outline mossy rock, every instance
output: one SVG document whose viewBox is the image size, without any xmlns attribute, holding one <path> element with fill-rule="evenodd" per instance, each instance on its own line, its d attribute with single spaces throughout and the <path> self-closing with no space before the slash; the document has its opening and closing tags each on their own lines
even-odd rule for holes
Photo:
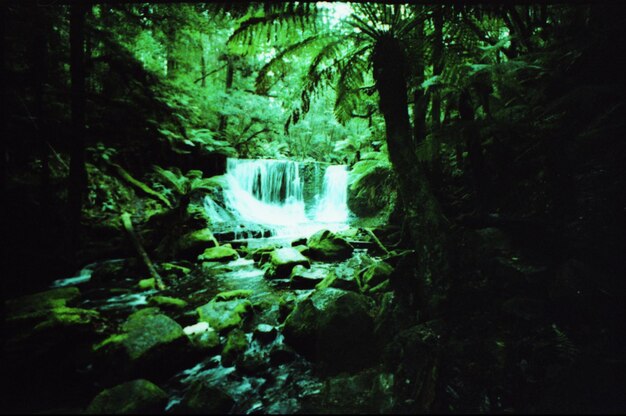
<svg viewBox="0 0 626 416">
<path fill-rule="evenodd" d="M 167 402 L 167 394 L 159 387 L 150 381 L 143 379 L 139 379 L 123 383 L 102 391 L 94 398 L 86 409 L 86 413 L 91 414 L 139 414 L 162 413 Z"/>
<path fill-rule="evenodd" d="M 253 290 L 243 289 L 236 289 L 238 290 L 233 290 L 219 293 L 213 298 L 217 301 L 227 301 L 235 299 L 242 299 L 247 298 L 253 294 Z"/>
<path fill-rule="evenodd" d="M 105 361 L 105 366 L 114 366 L 124 375 L 134 374 L 161 376 L 167 376 L 172 371 L 187 363 L 186 352 L 189 345 L 189 340 L 178 323 L 167 316 L 160 313 L 158 308 L 146 308 L 131 314 L 123 325 L 121 333 L 112 335 L 108 338 L 93 346 L 93 350 L 99 353 Z"/>
<path fill-rule="evenodd" d="M 265 276 L 280 278 L 287 278 L 294 267 L 299 265 L 308 268 L 310 267 L 310 261 L 296 249 L 291 247 L 282 248 L 276 249 L 270 253 L 270 267 Z"/>
<path fill-rule="evenodd" d="M 227 262 L 238 259 L 240 254 L 228 244 L 222 246 L 214 247 L 206 249 L 199 257 L 198 255 L 198 261 L 206 261 Z"/>
<path fill-rule="evenodd" d="M 80 295 L 80 290 L 75 287 L 64 287 L 22 296 L 18 298 L 10 299 L 5 302 L 5 309 L 8 316 L 13 316 L 26 315 L 43 311 L 56 307 L 64 306 L 68 303 L 77 300 Z"/>
<path fill-rule="evenodd" d="M 172 297 L 158 295 L 150 298 L 148 302 L 151 305 L 166 309 L 181 309 L 185 308 L 188 304 L 186 301 L 173 297 Z"/>
<path fill-rule="evenodd" d="M 372 303 L 370 299 L 358 293 L 331 288 L 315 291 L 303 301 L 298 304 L 285 321 L 283 332 L 286 342 L 310 359 L 320 362 L 328 373 L 337 373 L 343 371 L 354 371 L 373 364 L 376 352 L 373 334 L 373 320 L 370 314 Z"/>
<path fill-rule="evenodd" d="M 156 282 L 154 278 L 148 278 L 146 279 L 141 279 L 138 283 L 138 288 L 142 290 L 151 290 L 156 288 Z"/>
<path fill-rule="evenodd" d="M 181 401 L 181 402 L 175 409 L 176 413 L 191 414 L 228 414 L 236 402 L 226 393 L 217 387 L 208 385 L 204 380 L 198 380 L 193 382 Z"/>
<path fill-rule="evenodd" d="M 220 340 L 218 332 L 205 322 L 201 322 L 184 328 L 183 330 L 194 346 L 200 349 L 213 350 L 219 346 Z"/>
<path fill-rule="evenodd" d="M 291 272 L 290 279 L 290 285 L 292 289 L 313 289 L 326 278 L 330 274 L 327 270 L 312 268 L 314 269 L 308 269 L 301 265 L 296 265 Z"/>
<path fill-rule="evenodd" d="M 353 247 L 344 239 L 335 235 L 334 233 L 328 230 L 321 230 L 309 237 L 307 244 L 309 248 L 308 255 L 312 258 L 318 260 L 341 260 L 349 258 L 353 251 Z"/>
<path fill-rule="evenodd" d="M 208 303 L 198 308 L 199 321 L 206 322 L 217 331 L 221 331 L 239 326 L 242 322 L 244 317 L 252 308 L 251 302 L 247 299 L 234 299 L 222 301 L 215 298 Z"/>
<path fill-rule="evenodd" d="M 177 255 L 181 257 L 190 259 L 194 258 L 208 248 L 218 246 L 218 242 L 213 235 L 210 229 L 206 228 L 194 231 L 186 234 L 181 237 L 177 244 Z"/>
<path fill-rule="evenodd" d="M 245 352 L 248 346 L 248 341 L 245 333 L 241 329 L 237 328 L 229 332 L 227 336 L 226 342 L 224 347 L 222 351 L 222 361 L 225 365 L 233 362 L 237 357 Z"/>
</svg>

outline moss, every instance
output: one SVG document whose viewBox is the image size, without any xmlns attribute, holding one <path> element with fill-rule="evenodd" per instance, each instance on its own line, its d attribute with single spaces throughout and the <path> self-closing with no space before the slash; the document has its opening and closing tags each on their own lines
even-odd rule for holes
<svg viewBox="0 0 626 416">
<path fill-rule="evenodd" d="M 45 320 L 34 327 L 35 330 L 41 330 L 53 327 L 61 326 L 66 327 L 75 327 L 88 325 L 100 317 L 99 313 L 96 311 L 78 308 L 72 308 L 64 306 L 60 306 L 52 309 L 48 312 Z"/>
<path fill-rule="evenodd" d="M 234 299 L 227 301 L 218 301 L 214 298 L 212 301 L 198 308 L 199 320 L 207 323 L 218 331 L 239 326 L 243 320 L 244 316 L 252 309 L 252 305 L 250 301 L 246 299 Z"/>
<path fill-rule="evenodd" d="M 191 269 L 186 267 L 177 265 L 172 263 L 163 263 L 159 265 L 164 271 L 169 272 L 173 272 L 177 274 L 184 275 L 191 273 Z"/>
<path fill-rule="evenodd" d="M 241 289 L 236 289 L 238 290 L 233 290 L 219 293 L 219 294 L 215 296 L 215 299 L 221 301 L 226 301 L 234 299 L 246 298 L 253 294 L 253 290 Z"/>
<path fill-rule="evenodd" d="M 13 299 L 10 299 L 5 302 L 5 307 L 8 315 L 24 315 L 34 313 L 38 313 L 43 310 L 48 310 L 57 307 L 65 306 L 69 302 L 76 300 L 80 295 L 79 289 L 75 287 L 65 287 L 28 295 Z"/>
<path fill-rule="evenodd" d="M 239 258 L 237 251 L 233 249 L 230 245 L 225 245 L 221 246 L 208 248 L 198 257 L 198 261 L 212 261 L 227 262 Z"/>
<path fill-rule="evenodd" d="M 243 354 L 248 346 L 248 342 L 245 334 L 242 330 L 238 329 L 234 329 L 228 334 L 226 343 L 222 351 L 222 356 L 227 362 L 233 359 L 239 354 Z"/>
<path fill-rule="evenodd" d="M 165 308 L 172 308 L 181 309 L 186 307 L 188 303 L 184 300 L 172 297 L 157 295 L 159 296 L 154 296 L 149 299 L 149 304 L 154 305 Z"/>
<path fill-rule="evenodd" d="M 128 338 L 128 334 L 122 333 L 124 334 L 114 334 L 97 344 L 93 345 L 92 350 L 95 352 L 99 351 L 108 346 L 114 345 L 118 345 Z"/>
<path fill-rule="evenodd" d="M 160 388 L 148 380 L 140 379 L 124 383 L 102 391 L 93 399 L 86 410 L 87 414 L 126 414 L 149 413 L 163 412 L 167 399 L 167 394 Z"/>
<path fill-rule="evenodd" d="M 154 278 L 150 278 L 146 279 L 143 279 L 139 281 L 138 285 L 141 290 L 146 290 L 155 289 L 156 285 L 156 283 Z"/>
</svg>

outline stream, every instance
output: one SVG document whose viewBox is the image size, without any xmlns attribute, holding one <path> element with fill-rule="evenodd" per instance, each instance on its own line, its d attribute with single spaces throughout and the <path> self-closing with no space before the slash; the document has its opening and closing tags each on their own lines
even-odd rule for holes
<svg viewBox="0 0 626 416">
<path fill-rule="evenodd" d="M 243 325 L 248 344 L 242 360 L 246 365 L 225 364 L 219 352 L 207 356 L 193 365 L 175 374 L 160 385 L 169 396 L 165 412 L 176 413 L 183 397 L 191 384 L 201 379 L 207 386 L 218 387 L 236 402 L 230 413 L 244 414 L 267 413 L 294 413 L 305 410 L 303 401 L 320 393 L 325 381 L 315 374 L 312 364 L 285 344 L 280 325 L 285 317 L 279 301 L 284 298 L 296 303 L 310 294 L 314 289 L 293 289 L 287 279 L 267 279 L 263 268 L 250 258 L 244 256 L 229 262 L 204 262 L 179 279 L 167 290 L 167 295 L 187 300 L 189 307 L 179 313 L 169 314 L 188 332 L 198 326 L 196 307 L 206 303 L 220 293 L 235 290 L 251 290 L 250 301 L 253 305 L 263 305 Z M 229 242 L 236 248 L 246 247 L 248 253 L 259 247 L 290 247 L 293 240 L 305 238 L 322 229 L 337 231 L 347 230 L 355 219 L 347 207 L 348 172 L 346 166 L 327 166 L 323 173 L 318 165 L 306 171 L 297 162 L 270 160 L 248 160 L 228 159 L 226 176 L 227 186 L 221 195 L 206 195 L 204 207 L 216 234 L 231 232 Z M 123 258 L 86 265 L 76 276 L 53 282 L 53 287 L 76 285 L 85 287 L 78 307 L 97 310 L 103 316 L 120 325 L 128 315 L 149 305 L 149 298 L 157 293 L 155 289 L 140 290 L 135 277 L 115 281 L 112 287 L 104 284 L 92 285 L 89 280 L 98 268 L 125 264 Z M 336 262 L 311 261 L 311 270 L 323 274 L 334 271 L 336 275 L 350 278 L 372 259 L 365 249 L 356 249 L 350 259 Z M 273 335 L 264 337 L 259 335 L 259 327 Z M 222 333 L 219 344 L 224 345 L 226 336 Z"/>
</svg>

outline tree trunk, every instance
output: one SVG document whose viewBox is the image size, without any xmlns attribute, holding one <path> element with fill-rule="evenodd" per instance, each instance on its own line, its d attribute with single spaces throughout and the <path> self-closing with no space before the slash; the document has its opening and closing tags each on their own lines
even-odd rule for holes
<svg viewBox="0 0 626 416">
<path fill-rule="evenodd" d="M 441 74 L 443 67 L 443 62 L 442 58 L 443 50 L 443 12 L 441 4 L 434 7 L 433 20 L 434 27 L 433 38 L 433 76 L 437 76 Z M 432 100 L 431 112 L 432 116 L 432 131 L 437 132 L 441 125 L 441 99 L 439 90 L 435 89 L 431 94 Z M 441 145 L 440 140 L 436 134 L 432 134 L 433 146 L 433 178 L 439 178 L 441 173 L 440 152 Z"/>
<path fill-rule="evenodd" d="M 201 66 L 201 87 L 205 88 L 206 84 L 206 79 L 207 75 L 206 68 L 206 63 L 204 53 L 205 55 L 204 45 L 201 38 L 200 43 L 200 50 L 201 58 L 200 62 Z"/>
<path fill-rule="evenodd" d="M 227 63 L 226 67 L 227 67 L 225 87 L 225 92 L 228 93 L 231 89 L 233 84 L 234 76 L 234 64 L 233 59 L 230 55 L 226 57 Z M 225 131 L 228 124 L 228 120 L 226 115 L 221 115 L 219 121 L 218 131 L 220 137 L 224 137 Z"/>
<path fill-rule="evenodd" d="M 7 137 L 6 121 L 7 119 L 6 115 L 7 111 L 6 104 L 6 91 L 5 84 L 6 74 L 5 63 L 6 31 L 5 26 L 7 4 L 4 2 L 0 2 L 0 33 L 1 37 L 0 44 L 0 99 L 1 103 L 0 112 L 1 122 L 0 129 L 0 134 L 5 138 Z M 7 172 L 7 159 L 8 159 L 6 139 L 1 139 L 0 142 L 0 192 L 5 196 L 8 175 Z"/>
<path fill-rule="evenodd" d="M 70 165 L 68 199 L 68 210 L 70 225 L 70 245 L 71 255 L 75 256 L 79 243 L 79 230 L 80 226 L 83 194 L 86 186 L 86 177 L 84 152 L 85 116 L 85 82 L 84 59 L 84 31 L 85 5 L 80 3 L 72 3 L 70 11 L 70 38 L 71 70 L 71 113 L 72 127 L 70 153 Z"/>
<path fill-rule="evenodd" d="M 405 298 L 411 306 L 420 306 L 428 316 L 425 290 L 434 280 L 444 278 L 447 272 L 447 257 L 445 251 L 445 234 L 440 209 L 430 189 L 422 166 L 417 163 L 408 114 L 407 97 L 407 86 L 405 78 L 406 59 L 402 47 L 395 38 L 388 36 L 379 39 L 374 47 L 373 60 L 374 76 L 380 99 L 380 109 L 385 119 L 387 144 L 390 158 L 399 183 L 399 190 L 410 235 L 415 248 L 416 267 L 414 279 L 406 279 L 395 288 L 398 295 Z"/>
<path fill-rule="evenodd" d="M 472 173 L 472 177 L 476 199 L 476 209 L 481 213 L 485 210 L 487 197 L 486 192 L 486 177 L 485 164 L 482 152 L 482 147 L 480 141 L 479 133 L 473 124 L 474 118 L 474 110 L 469 92 L 465 89 L 461 94 L 459 100 L 459 111 L 461 119 L 467 124 L 463 132 L 468 153 L 468 157 Z"/>
<path fill-rule="evenodd" d="M 167 43 L 166 47 L 167 55 L 167 69 L 166 78 L 171 80 L 175 77 L 178 67 L 178 63 L 175 56 L 176 32 L 172 27 L 167 30 Z"/>
<path fill-rule="evenodd" d="M 425 79 L 424 71 L 425 71 L 423 51 L 424 35 L 424 28 L 423 21 L 420 21 L 415 29 L 418 37 L 419 48 L 418 55 L 416 58 L 416 76 L 415 81 L 417 85 L 414 94 L 414 106 L 413 119 L 414 141 L 416 145 L 423 142 L 426 136 L 426 120 L 427 102 L 422 85 Z"/>
<path fill-rule="evenodd" d="M 49 155 L 48 144 L 46 134 L 47 130 L 44 121 L 45 110 L 44 107 L 44 94 L 47 70 L 46 66 L 47 50 L 47 30 L 46 19 L 43 13 L 42 6 L 34 6 L 35 20 L 37 29 L 34 33 L 32 79 L 34 83 L 35 109 L 35 118 L 36 122 L 35 126 L 38 145 L 38 151 L 41 162 L 40 187 L 41 208 L 47 210 L 49 205 L 50 197 L 49 185 L 50 185 Z"/>
</svg>

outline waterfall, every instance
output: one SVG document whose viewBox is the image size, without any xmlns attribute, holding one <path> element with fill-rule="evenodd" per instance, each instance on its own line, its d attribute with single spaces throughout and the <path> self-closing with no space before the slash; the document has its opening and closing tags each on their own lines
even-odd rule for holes
<svg viewBox="0 0 626 416">
<path fill-rule="evenodd" d="M 313 166 L 286 160 L 246 159 L 228 158 L 227 163 L 226 181 L 228 186 L 224 188 L 224 209 L 208 196 L 205 200 L 205 209 L 214 222 L 223 224 L 228 217 L 232 218 L 236 235 L 243 235 L 238 232 L 242 227 L 252 229 L 259 226 L 270 228 L 274 236 L 308 236 L 322 228 L 327 228 L 336 231 L 346 227 L 349 216 L 347 205 L 347 191 L 348 171 L 345 165 L 329 165 L 324 172 L 323 184 L 317 179 L 318 163 Z M 307 190 L 305 199 L 305 185 Z"/>
<path fill-rule="evenodd" d="M 323 192 L 316 209 L 315 220 L 319 222 L 347 222 L 349 211 L 347 205 L 347 195 L 348 173 L 345 165 L 332 165 L 327 167 L 324 177 L 323 186 Z"/>
<path fill-rule="evenodd" d="M 243 220 L 259 224 L 286 226 L 295 225 L 306 221 L 305 210 L 298 163 L 290 161 L 233 159 L 229 158 L 227 162 L 227 178 L 229 187 L 225 194 L 226 203 L 238 213 Z"/>
</svg>

